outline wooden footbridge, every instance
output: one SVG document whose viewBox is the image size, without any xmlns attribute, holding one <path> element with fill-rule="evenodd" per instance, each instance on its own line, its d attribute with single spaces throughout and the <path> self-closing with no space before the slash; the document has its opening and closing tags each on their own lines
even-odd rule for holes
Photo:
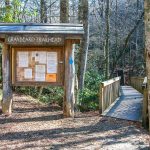
<svg viewBox="0 0 150 150">
<path fill-rule="evenodd" d="M 122 119 L 124 119 L 134 121 L 142 122 L 143 126 L 146 128 L 148 128 L 149 120 L 150 122 L 150 117 L 148 114 L 148 101 L 147 82 L 147 78 L 142 77 L 144 78 L 134 77 L 130 78 L 130 85 L 132 86 L 120 86 L 120 77 L 117 77 L 101 83 L 100 90 L 100 102 L 99 104 L 101 115 L 106 116 Z"/>
</svg>

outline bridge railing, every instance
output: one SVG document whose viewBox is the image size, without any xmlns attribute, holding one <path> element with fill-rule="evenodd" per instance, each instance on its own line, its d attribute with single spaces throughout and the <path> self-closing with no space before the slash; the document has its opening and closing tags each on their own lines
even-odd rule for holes
<svg viewBox="0 0 150 150">
<path fill-rule="evenodd" d="M 143 90 L 142 86 L 144 81 L 144 77 L 130 77 L 130 85 L 138 91 L 143 94 Z"/>
<path fill-rule="evenodd" d="M 103 82 L 101 82 L 100 87 L 100 92 L 99 107 L 100 113 L 105 111 L 119 96 L 120 90 L 120 81 L 121 77 L 117 77 Z"/>
<path fill-rule="evenodd" d="M 142 118 L 142 126 L 143 124 L 144 128 L 148 128 L 148 123 L 149 125 L 149 131 L 150 129 L 150 123 L 147 122 L 150 122 L 150 115 L 148 115 L 148 108 L 150 113 L 150 108 L 147 107 L 149 107 L 148 104 L 148 91 L 147 84 L 149 84 L 150 86 L 150 80 L 147 80 L 147 77 L 131 77 L 130 80 L 130 85 L 141 93 L 143 94 L 143 103 Z"/>
</svg>

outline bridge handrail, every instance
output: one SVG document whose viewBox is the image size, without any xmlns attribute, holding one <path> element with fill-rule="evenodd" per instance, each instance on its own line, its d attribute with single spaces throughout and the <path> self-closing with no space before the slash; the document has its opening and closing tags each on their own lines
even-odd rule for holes
<svg viewBox="0 0 150 150">
<path fill-rule="evenodd" d="M 142 124 L 144 128 L 148 128 L 148 120 L 150 120 L 150 118 L 148 118 L 148 93 L 147 84 L 150 84 L 150 80 L 148 79 L 146 78 L 148 77 L 130 77 L 130 79 L 131 83 L 130 81 L 131 86 L 132 86 L 137 90 L 143 94 L 143 103 L 142 118 Z"/>
<path fill-rule="evenodd" d="M 143 85 L 144 77 L 130 77 L 130 85 L 141 93 L 143 94 L 143 90 L 142 85 Z"/>
<path fill-rule="evenodd" d="M 119 96 L 120 88 L 120 83 L 121 77 L 115 77 L 117 78 L 113 78 L 111 79 L 100 83 L 100 94 L 99 107 L 100 113 L 105 111 Z"/>
<path fill-rule="evenodd" d="M 117 77 L 110 79 L 106 81 L 102 82 L 101 83 L 103 87 L 107 86 L 114 83 L 115 82 L 120 80 L 122 78 L 120 77 Z"/>
</svg>

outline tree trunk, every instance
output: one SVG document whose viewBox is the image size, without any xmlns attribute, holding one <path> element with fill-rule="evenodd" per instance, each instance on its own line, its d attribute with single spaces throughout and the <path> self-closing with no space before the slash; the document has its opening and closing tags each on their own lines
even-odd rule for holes
<svg viewBox="0 0 150 150">
<path fill-rule="evenodd" d="M 49 22 L 52 23 L 52 0 L 50 0 L 50 5 L 49 12 L 50 18 Z"/>
<path fill-rule="evenodd" d="M 71 23 L 75 23 L 76 19 L 75 14 L 76 16 L 76 2 L 77 4 L 76 0 L 72 0 L 72 16 L 70 20 Z"/>
<path fill-rule="evenodd" d="M 139 29 L 138 26 L 135 32 L 136 36 L 135 37 L 135 67 L 138 63 L 138 60 L 137 62 L 138 56 L 138 40 L 139 32 L 138 34 Z M 139 18 L 139 0 L 137 0 L 137 11 L 136 9 L 137 17 L 137 21 Z"/>
<path fill-rule="evenodd" d="M 145 46 L 146 50 L 145 48 L 146 56 L 146 65 L 147 73 L 148 81 L 150 80 L 150 39 L 149 41 L 150 37 L 150 14 L 149 16 L 150 12 L 150 2 L 149 0 L 145 0 L 145 31 L 146 41 Z M 149 132 L 150 130 L 150 86 L 149 81 L 148 84 L 148 114 L 149 118 L 148 116 L 149 120 Z"/>
<path fill-rule="evenodd" d="M 65 45 L 65 73 L 64 90 L 64 94 L 63 109 L 63 113 L 64 117 L 74 117 L 74 108 L 75 98 L 74 91 L 75 73 L 74 55 L 74 50 L 72 46 L 72 40 L 66 40 Z M 68 23 L 69 21 L 69 0 L 60 0 L 60 22 L 63 23 Z"/>
<path fill-rule="evenodd" d="M 105 58 L 106 62 L 105 67 L 105 78 L 108 79 L 109 79 L 109 42 L 110 38 L 109 40 L 110 36 L 110 4 L 109 0 L 105 1 L 107 2 L 106 5 L 106 36 L 105 51 Z"/>
<path fill-rule="evenodd" d="M 44 0 L 40 0 L 40 22 L 43 23 L 47 23 L 47 8 L 46 1 Z"/>
<path fill-rule="evenodd" d="M 115 10 L 116 8 L 115 12 L 116 10 L 115 17 L 115 40 L 116 46 L 114 56 L 113 64 L 113 68 L 115 68 L 114 63 L 116 59 L 116 57 L 118 53 L 118 22 L 117 24 L 118 18 L 118 0 L 116 0 L 116 6 Z"/>
<path fill-rule="evenodd" d="M 60 0 L 60 23 L 68 23 L 69 21 L 69 1 L 67 0 Z"/>
<path fill-rule="evenodd" d="M 84 33 L 83 40 L 82 39 L 79 52 L 78 67 L 78 83 L 79 81 L 78 85 L 80 91 L 81 90 L 84 88 L 84 81 L 86 68 L 87 60 L 88 51 L 89 39 L 89 7 L 88 0 L 79 0 L 79 12 L 78 17 L 79 23 L 83 23 L 84 30 L 85 34 Z"/>
</svg>

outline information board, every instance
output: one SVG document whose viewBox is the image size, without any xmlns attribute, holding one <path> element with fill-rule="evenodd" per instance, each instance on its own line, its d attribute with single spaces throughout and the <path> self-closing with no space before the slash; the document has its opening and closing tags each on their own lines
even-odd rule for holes
<svg viewBox="0 0 150 150">
<path fill-rule="evenodd" d="M 43 83 L 53 83 L 62 82 L 62 77 L 63 61 L 62 57 L 63 53 L 61 52 L 64 51 L 60 48 L 55 47 L 57 48 L 53 49 L 55 48 L 17 48 L 13 48 L 13 55 L 15 55 L 11 57 L 15 57 L 14 63 L 12 63 L 16 66 L 15 73 L 13 79 L 16 82 L 36 83 L 42 82 Z"/>
</svg>

